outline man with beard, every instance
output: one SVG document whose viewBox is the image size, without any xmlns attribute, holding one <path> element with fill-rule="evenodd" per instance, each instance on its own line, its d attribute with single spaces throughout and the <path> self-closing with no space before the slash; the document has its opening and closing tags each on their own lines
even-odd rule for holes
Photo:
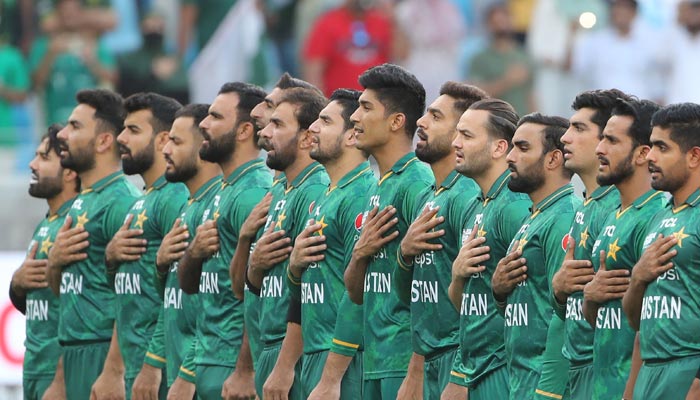
<svg viewBox="0 0 700 400">
<path fill-rule="evenodd" d="M 248 390 L 244 397 L 254 395 L 252 364 L 239 355 L 243 339 L 243 303 L 232 294 L 229 269 L 241 225 L 270 187 L 271 177 L 262 159 L 258 158 L 260 150 L 255 139 L 255 127 L 250 118 L 251 109 L 263 100 L 265 92 L 257 86 L 239 82 L 225 83 L 209 109 L 208 115 L 200 124 L 204 138 L 199 154 L 202 160 L 217 163 L 224 173 L 224 180 L 218 192 L 206 207 L 196 234 L 181 261 L 178 270 L 180 286 L 185 293 L 192 294 L 198 293 L 198 301 L 202 309 L 197 318 L 196 375 L 196 390 L 201 399 L 221 399 L 224 382 L 231 374 L 247 376 Z M 240 386 L 228 390 L 243 390 Z"/>
<path fill-rule="evenodd" d="M 417 127 L 416 122 L 425 110 L 425 90 L 415 76 L 401 67 L 390 64 L 384 64 L 368 70 L 359 77 L 360 83 L 365 89 L 359 100 L 360 106 L 350 118 L 354 122 L 358 148 L 372 155 L 377 162 L 381 178 L 371 192 L 361 235 L 356 244 L 344 277 L 350 300 L 364 306 L 364 372 L 363 395 L 366 399 L 393 399 L 405 396 L 421 396 L 423 383 L 423 357 L 411 353 L 410 306 L 399 298 L 391 282 L 398 263 L 397 257 L 400 241 L 405 234 L 414 216 L 418 214 L 422 205 L 418 196 L 434 183 L 430 169 L 418 160 L 412 150 L 412 140 Z"/>
<path fill-rule="evenodd" d="M 569 125 L 566 119 L 534 113 L 522 117 L 512 140 L 513 146 L 507 157 L 511 178 L 508 186 L 512 191 L 527 194 L 533 203 L 531 214 L 524 222 L 510 243 L 506 256 L 499 261 L 492 278 L 492 288 L 494 299 L 505 317 L 505 353 L 508 365 L 510 400 L 562 398 L 567 385 L 568 362 L 561 354 L 563 339 L 559 333 L 564 324 L 554 313 L 550 300 L 552 277 L 561 266 L 570 237 L 568 233 L 575 210 L 581 203 L 574 195 L 573 187 L 570 182 L 572 173 L 564 167 L 563 145 L 560 140 Z"/>
<path fill-rule="evenodd" d="M 62 127 L 58 125 L 52 125 L 38 147 L 34 158 L 29 164 L 32 174 L 29 190 L 30 197 L 46 199 L 49 209 L 46 217 L 37 227 L 29 246 L 28 254 L 21 266 L 13 275 L 10 287 L 10 298 L 14 306 L 26 316 L 26 335 L 23 374 L 24 399 L 39 400 L 43 398 L 66 399 L 63 368 L 61 358 L 62 351 L 57 337 L 59 312 L 59 300 L 49 288 L 46 280 L 47 268 L 47 255 L 66 214 L 79 190 L 80 182 L 75 172 L 60 166 L 60 149 L 56 135 Z"/>
<path fill-rule="evenodd" d="M 422 211 L 409 227 L 398 249 L 394 285 L 403 301 L 410 305 L 413 352 L 425 358 L 423 378 L 423 395 L 425 399 L 439 399 L 442 391 L 448 383 L 458 344 L 459 318 L 449 299 L 447 291 L 451 275 L 451 265 L 457 255 L 460 245 L 459 238 L 470 200 L 477 195 L 476 182 L 455 172 L 455 150 L 451 144 L 455 136 L 455 129 L 460 117 L 471 104 L 487 97 L 486 93 L 473 86 L 450 81 L 441 86 L 440 95 L 428 108 L 426 112 L 417 122 L 417 142 L 415 152 L 418 159 L 430 165 L 435 181 L 421 196 Z M 436 318 L 440 320 L 440 324 L 435 323 Z"/>
<path fill-rule="evenodd" d="M 158 318 L 158 305 L 163 301 L 155 285 L 155 272 L 154 265 L 157 252 L 162 240 L 178 217 L 187 199 L 187 191 L 183 184 L 168 184 L 164 176 L 166 165 L 162 150 L 166 143 L 175 113 L 181 106 L 176 100 L 153 93 L 131 95 L 124 103 L 127 114 L 124 123 L 124 128 L 117 138 L 122 159 L 122 168 L 126 175 L 140 174 L 145 184 L 145 194 L 133 204 L 123 225 L 109 243 L 105 251 L 107 271 L 114 285 L 117 309 L 116 322 L 119 345 L 125 367 L 126 399 L 131 398 L 134 381 L 140 370 Z M 147 384 L 162 384 L 155 394 L 164 399 L 167 394 L 166 382 L 158 371 Z"/>
<path fill-rule="evenodd" d="M 156 257 L 156 262 L 159 290 L 163 291 L 163 302 L 156 328 L 144 360 L 144 367 L 135 381 L 152 382 L 154 374 L 160 374 L 160 369 L 165 368 L 167 373 L 168 398 L 192 400 L 195 391 L 194 384 L 195 373 L 194 358 L 185 363 L 185 356 L 192 344 L 195 334 L 198 305 L 194 297 L 182 292 L 177 273 L 179 262 L 188 245 L 188 239 L 194 236 L 197 225 L 201 220 L 204 208 L 216 193 L 221 183 L 221 171 L 218 165 L 200 159 L 199 152 L 203 138 L 199 124 L 207 115 L 209 106 L 205 104 L 192 104 L 184 107 L 176 112 L 163 152 L 166 163 L 165 178 L 170 182 L 183 182 L 189 191 L 189 198 L 180 215 L 162 241 Z M 151 385 L 147 392 L 138 394 L 156 393 L 157 387 Z"/>
<path fill-rule="evenodd" d="M 644 362 L 634 388 L 634 399 L 651 400 L 677 398 L 680 393 L 687 393 L 700 364 L 700 342 L 696 339 L 700 328 L 700 293 L 697 289 L 700 273 L 697 267 L 697 255 L 700 250 L 698 215 L 700 200 L 700 105 L 692 103 L 681 103 L 665 106 L 652 117 L 651 149 L 647 155 L 654 190 L 667 190 L 672 196 L 669 202 L 651 221 L 643 245 L 645 250 L 632 270 L 629 287 L 623 298 L 623 308 L 632 327 L 639 330 L 641 357 Z"/>
<path fill-rule="evenodd" d="M 453 305 L 459 313 L 459 349 L 451 372 L 450 383 L 442 395 L 447 400 L 464 400 L 464 386 L 469 388 L 469 399 L 505 399 L 509 398 L 508 379 L 503 333 L 504 320 L 493 300 L 491 293 L 491 280 L 498 261 L 505 256 L 509 244 L 527 215 L 531 202 L 525 194 L 512 192 L 507 186 L 510 180 L 510 173 L 506 159 L 518 121 L 518 115 L 510 104 L 498 99 L 487 99 L 475 103 L 462 115 L 457 126 L 457 135 L 452 144 L 456 150 L 456 171 L 473 179 L 479 186 L 480 194 L 467 205 L 468 211 L 461 233 L 462 247 L 452 266 L 452 280 L 448 292 Z"/>
<path fill-rule="evenodd" d="M 629 325 L 622 312 L 621 300 L 629 283 L 629 272 L 641 255 L 648 222 L 663 206 L 665 199 L 661 191 L 652 190 L 648 163 L 645 158 L 649 150 L 652 116 L 660 107 L 654 103 L 644 100 L 623 100 L 619 99 L 606 126 L 596 150 L 600 165 L 597 180 L 600 185 L 615 185 L 620 195 L 620 202 L 614 213 L 610 212 L 591 250 L 593 266 L 597 272 L 593 280 L 585 286 L 583 311 L 587 321 L 594 329 L 592 379 L 587 385 L 593 389 L 590 398 L 600 399 L 631 398 L 634 381 L 638 368 L 633 368 L 633 347 L 637 356 L 639 348 L 635 344 L 635 332 Z"/>
<path fill-rule="evenodd" d="M 330 178 L 330 183 L 326 191 L 316 199 L 310 214 L 309 226 L 296 238 L 294 248 L 290 256 L 288 279 L 290 291 L 301 308 L 304 357 L 302 361 L 301 382 L 304 399 L 357 399 L 362 397 L 362 353 L 358 352 L 362 339 L 362 307 L 352 303 L 347 297 L 343 280 L 343 273 L 349 261 L 354 244 L 358 237 L 367 193 L 376 180 L 364 153 L 356 148 L 353 126 L 349 117 L 357 109 L 360 92 L 347 89 L 338 89 L 331 94 L 330 102 L 320 113 L 317 120 L 308 128 L 312 135 L 310 157 L 323 165 Z"/>
<path fill-rule="evenodd" d="M 250 264 L 247 273 L 247 283 L 251 292 L 260 298 L 260 337 L 264 347 L 259 357 L 255 379 L 257 392 L 263 398 L 280 398 L 301 399 L 301 365 L 298 361 L 302 353 L 300 316 L 292 313 L 285 318 L 284 311 L 298 309 L 290 304 L 290 295 L 285 284 L 289 254 L 296 238 L 305 227 L 315 200 L 328 188 L 329 179 L 322 166 L 310 158 L 311 135 L 308 129 L 326 104 L 326 99 L 313 90 L 296 88 L 286 90 L 270 118 L 270 122 L 260 133 L 263 148 L 268 149 L 267 166 L 285 174 L 285 190 L 273 191 L 270 211 L 262 234 L 250 255 Z"/>
<path fill-rule="evenodd" d="M 602 230 L 604 221 L 619 204 L 619 194 L 613 185 L 598 186 L 597 178 L 599 162 L 595 155 L 595 150 L 617 99 L 628 99 L 627 95 L 616 89 L 583 92 L 577 95 L 572 105 L 575 112 L 571 118 L 569 128 L 563 136 L 565 166 L 579 176 L 585 187 L 585 197 L 582 207 L 577 210 L 570 232 L 572 239 L 562 266 L 553 277 L 552 285 L 554 297 L 553 305 L 556 313 L 564 322 L 565 343 L 562 351 L 565 358 L 570 361 L 569 380 L 569 396 L 574 400 L 588 400 L 592 399 L 593 349 L 593 330 L 583 317 L 583 286 L 593 279 L 594 271 L 590 260 L 597 258 L 591 251 L 595 240 Z"/>
<path fill-rule="evenodd" d="M 80 91 L 76 97 L 78 104 L 73 110 L 66 126 L 57 134 L 61 144 L 61 166 L 75 170 L 81 180 L 83 189 L 73 203 L 49 253 L 48 260 L 49 269 L 48 280 L 53 292 L 60 296 L 59 340 L 64 349 L 63 357 L 67 399 L 87 399 L 93 395 L 102 396 L 108 393 L 124 396 L 124 368 L 115 333 L 115 294 L 105 272 L 105 247 L 120 229 L 131 206 L 140 193 L 122 174 L 116 137 L 122 128 L 124 115 L 123 100 L 118 94 L 102 89 Z"/>
</svg>

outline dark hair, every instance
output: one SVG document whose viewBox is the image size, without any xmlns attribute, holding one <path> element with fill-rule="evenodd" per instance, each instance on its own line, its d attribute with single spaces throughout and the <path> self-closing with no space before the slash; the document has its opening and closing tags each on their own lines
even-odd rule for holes
<svg viewBox="0 0 700 400">
<path fill-rule="evenodd" d="M 304 130 L 308 129 L 313 122 L 318 118 L 320 111 L 327 105 L 327 99 L 315 91 L 303 88 L 294 88 L 285 90 L 283 95 L 278 105 L 284 103 L 289 103 L 297 108 L 294 114 L 297 120 L 300 129 Z"/>
<path fill-rule="evenodd" d="M 387 115 L 394 113 L 403 113 L 406 119 L 405 128 L 406 134 L 412 139 L 417 128 L 417 121 L 423 114 L 425 107 L 425 90 L 423 86 L 414 75 L 405 69 L 397 65 L 385 63 L 371 68 L 364 72 L 358 79 L 363 88 L 375 91 L 379 100 L 385 108 Z"/>
<path fill-rule="evenodd" d="M 284 90 L 294 88 L 302 88 L 311 90 L 316 92 L 320 95 L 323 95 L 322 91 L 318 88 L 312 84 L 303 80 L 296 78 L 292 77 L 288 72 L 284 72 L 279 79 L 275 86 L 277 88 Z"/>
<path fill-rule="evenodd" d="M 124 119 L 126 114 L 123 103 L 123 98 L 118 94 L 112 91 L 105 89 L 89 89 L 77 92 L 76 99 L 79 104 L 85 104 L 95 109 L 94 118 L 98 120 L 98 129 L 104 131 L 109 131 L 115 136 L 119 134 L 123 128 Z"/>
<path fill-rule="evenodd" d="M 441 86 L 439 94 L 449 96 L 455 99 L 454 106 L 455 111 L 460 115 L 464 113 L 472 104 L 479 101 L 490 97 L 486 92 L 476 86 L 453 81 L 447 81 Z"/>
<path fill-rule="evenodd" d="M 569 121 L 564 118 L 556 116 L 550 116 L 535 112 L 523 116 L 518 122 L 518 127 L 522 126 L 523 124 L 530 123 L 544 126 L 542 142 L 543 144 L 543 150 L 542 154 L 555 150 L 564 151 L 564 145 L 560 140 L 568 128 L 569 126 Z"/>
<path fill-rule="evenodd" d="M 508 141 L 509 147 L 513 146 L 511 142 L 515 131 L 518 125 L 519 116 L 513 107 L 508 103 L 500 99 L 492 98 L 487 98 L 474 103 L 467 109 L 474 110 L 481 110 L 489 112 L 489 116 L 486 128 L 490 136 L 495 139 L 503 139 Z"/>
<path fill-rule="evenodd" d="M 147 93 L 138 93 L 130 96 L 124 100 L 124 106 L 127 113 L 132 113 L 143 110 L 149 110 L 152 115 L 150 122 L 152 129 L 153 127 L 154 134 L 163 131 L 169 131 L 175 118 L 175 114 L 182 106 L 177 100 L 155 93 L 149 92 Z"/>
<path fill-rule="evenodd" d="M 179 109 L 175 114 L 174 119 L 185 117 L 193 118 L 193 132 L 202 133 L 202 129 L 198 126 L 208 115 L 209 104 L 198 104 L 196 103 L 187 105 Z"/>
<path fill-rule="evenodd" d="M 594 90 L 582 92 L 576 96 L 571 106 L 573 110 L 577 111 L 583 108 L 590 108 L 596 110 L 590 120 L 599 127 L 599 133 L 601 135 L 607 122 L 618 99 L 628 100 L 631 97 L 618 89 L 609 89 L 607 90 Z"/>
<path fill-rule="evenodd" d="M 239 125 L 245 122 L 253 122 L 250 114 L 253 108 L 258 104 L 264 100 L 267 94 L 261 87 L 247 83 L 241 82 L 228 82 L 221 87 L 219 94 L 235 93 L 239 96 L 239 101 L 236 109 L 237 113 L 236 118 Z M 254 136 L 253 143 L 257 146 L 260 129 L 255 124 L 251 124 L 253 129 Z"/>
<path fill-rule="evenodd" d="M 651 122 L 651 126 L 670 130 L 670 139 L 679 145 L 680 149 L 686 153 L 694 147 L 700 147 L 700 105 L 693 103 L 687 102 L 685 103 L 672 104 L 661 108 L 653 115 Z"/>
<path fill-rule="evenodd" d="M 650 137 L 652 129 L 651 122 L 652 117 L 661 107 L 657 104 L 648 100 L 640 100 L 633 98 L 627 100 L 623 99 L 618 99 L 612 111 L 611 115 L 622 116 L 628 116 L 633 118 L 633 122 L 627 133 L 632 139 L 633 147 L 641 145 L 650 145 Z"/>
<path fill-rule="evenodd" d="M 63 125 L 56 123 L 50 125 L 47 129 L 47 133 L 43 136 L 41 140 L 48 139 L 47 153 L 53 151 L 56 155 L 60 156 L 61 147 L 59 139 L 57 137 L 58 133 L 63 129 Z"/>
<path fill-rule="evenodd" d="M 337 101 L 343 110 L 341 114 L 344 121 L 344 130 L 351 129 L 355 124 L 350 120 L 350 116 L 355 112 L 359 105 L 358 101 L 361 94 L 361 92 L 356 90 L 343 88 L 341 89 L 336 89 L 331 95 L 328 102 Z"/>
<path fill-rule="evenodd" d="M 632 8 L 632 9 L 637 10 L 638 8 L 638 1 L 636 0 L 608 0 L 610 6 L 619 5 L 625 5 Z"/>
</svg>

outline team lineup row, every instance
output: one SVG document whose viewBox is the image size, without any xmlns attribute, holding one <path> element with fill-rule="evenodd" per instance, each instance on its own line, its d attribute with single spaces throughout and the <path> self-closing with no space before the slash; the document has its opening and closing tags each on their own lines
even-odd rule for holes
<svg viewBox="0 0 700 400">
<path fill-rule="evenodd" d="M 328 100 L 309 83 L 284 74 L 270 93 L 241 81 L 224 84 L 212 104 L 187 104 L 150 92 L 125 98 L 104 89 L 82 90 L 66 126 L 50 126 L 31 163 L 30 196 L 46 199 L 50 210 L 36 229 L 25 260 L 13 277 L 9 293 L 14 305 L 26 315 L 27 332 L 23 387 L 26 399 L 445 399 L 694 399 L 700 396 L 697 374 L 700 367 L 700 271 L 697 267 L 700 193 L 700 104 L 684 103 L 662 107 L 614 89 L 583 92 L 574 99 L 571 120 L 534 113 L 519 117 L 511 105 L 467 84 L 447 81 L 427 110 L 424 88 L 411 73 L 390 63 L 371 68 L 359 77 L 363 92 L 339 88 Z M 570 180 L 576 173 L 585 187 L 584 199 L 577 198 Z M 139 192 L 124 175 L 141 175 L 146 187 Z M 368 160 L 371 155 L 380 173 L 376 178 Z"/>
</svg>

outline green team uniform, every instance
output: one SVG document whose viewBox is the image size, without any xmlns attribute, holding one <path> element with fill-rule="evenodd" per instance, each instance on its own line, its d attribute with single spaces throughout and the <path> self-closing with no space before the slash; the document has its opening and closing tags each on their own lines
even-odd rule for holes
<svg viewBox="0 0 700 400">
<path fill-rule="evenodd" d="M 622 308 L 622 302 L 620 298 L 601 305 L 597 314 L 593 345 L 593 355 L 592 380 L 589 384 L 593 390 L 593 394 L 588 398 L 603 399 L 615 399 L 622 398 L 629 375 L 636 332 L 630 327 Z M 630 272 L 642 253 L 643 244 L 646 234 L 648 221 L 662 208 L 665 202 L 663 192 L 650 190 L 633 202 L 630 206 L 623 210 L 619 208 L 606 219 L 592 249 L 591 259 L 596 272 L 600 267 L 599 251 L 604 250 L 606 254 L 606 270 L 626 269 Z"/>
<path fill-rule="evenodd" d="M 23 384 L 24 398 L 28 400 L 40 400 L 53 379 L 58 361 L 61 356 L 62 352 L 58 339 L 59 299 L 48 287 L 41 289 L 27 290 L 25 311 L 26 321 L 26 333 L 24 361 L 23 366 Z M 45 260 L 58 232 L 64 222 L 64 218 L 71 206 L 72 200 L 62 204 L 55 215 L 49 215 L 37 226 L 29 246 L 30 250 L 36 243 L 37 247 L 35 259 L 40 260 Z"/>
<path fill-rule="evenodd" d="M 195 334 L 196 320 L 199 306 L 196 295 L 190 295 L 181 291 L 177 274 L 178 262 L 173 262 L 166 276 L 159 276 L 159 284 L 163 289 L 163 302 L 156 328 L 144 360 L 145 363 L 158 368 L 166 368 L 167 384 L 170 387 L 178 376 L 193 383 L 196 375 L 193 363 L 183 366 L 187 354 L 191 349 Z M 205 183 L 189 198 L 180 215 L 181 223 L 187 226 L 190 240 L 195 236 L 197 226 L 206 206 L 216 193 L 221 184 L 221 176 L 216 176 Z"/>
<path fill-rule="evenodd" d="M 265 273 L 260 290 L 260 336 L 264 347 L 258 360 L 258 370 L 255 375 L 256 389 L 260 394 L 265 381 L 272 372 L 281 348 L 281 344 L 286 332 L 290 295 L 286 282 L 288 259 L 275 265 Z M 275 231 L 284 230 L 287 237 L 291 238 L 292 242 L 304 229 L 308 220 L 310 212 L 314 206 L 314 200 L 320 197 L 327 188 L 329 183 L 329 178 L 322 166 L 318 162 L 313 162 L 300 172 L 294 180 L 288 181 L 285 191 L 273 191 L 273 196 L 265 230 L 273 223 Z M 295 381 L 290 391 L 290 400 L 301 399 L 300 369 L 301 361 L 295 369 Z"/>
<path fill-rule="evenodd" d="M 634 392 L 634 398 L 647 400 L 676 398 L 680 392 L 685 397 L 700 364 L 700 342 L 697 337 L 700 330 L 700 292 L 697 287 L 700 277 L 700 210 L 700 188 L 690 195 L 683 204 L 675 208 L 672 200 L 657 214 L 651 224 L 644 242 L 644 248 L 648 247 L 658 235 L 675 236 L 679 243 L 672 248 L 678 252 L 672 259 L 673 267 L 648 285 L 643 296 L 640 324 L 640 341 L 641 357 L 644 362 L 637 379 Z"/>
<path fill-rule="evenodd" d="M 64 349 L 64 368 L 67 398 L 80 400 L 89 398 L 91 386 L 102 370 L 113 332 L 116 308 L 114 291 L 108 280 L 104 258 L 106 246 L 120 228 L 129 209 L 133 203 L 141 194 L 126 178 L 122 172 L 118 171 L 105 177 L 94 183 L 92 187 L 83 190 L 76 198 L 67 214 L 72 218 L 72 227 L 81 226 L 89 233 L 89 245 L 86 249 L 87 259 L 66 265 L 62 269 L 60 287 L 59 339 Z"/>
<path fill-rule="evenodd" d="M 392 282 L 397 263 L 396 255 L 401 241 L 411 223 L 414 216 L 421 205 L 420 196 L 434 181 L 431 169 L 416 158 L 414 153 L 410 152 L 397 161 L 379 181 L 372 191 L 368 206 L 368 211 L 377 206 L 380 211 L 390 205 L 396 208 L 398 223 L 395 227 L 399 234 L 397 238 L 380 249 L 369 262 L 364 281 L 364 371 L 365 388 L 363 394 L 367 399 L 394 398 L 405 375 L 412 354 L 410 325 L 411 319 L 409 305 L 400 300 L 398 295 L 394 292 Z"/>
<path fill-rule="evenodd" d="M 146 191 L 145 195 L 134 203 L 126 216 L 133 215 L 129 229 L 141 229 L 144 233 L 139 237 L 147 240 L 146 250 L 137 261 L 124 262 L 114 271 L 109 271 L 114 282 L 114 288 L 116 295 L 116 321 L 119 344 L 125 368 L 126 396 L 128 400 L 131 396 L 131 387 L 143 364 L 145 355 L 156 325 L 162 298 L 156 286 L 156 256 L 163 237 L 169 232 L 187 200 L 188 193 L 185 185 L 177 183 L 169 184 L 162 175 Z M 162 393 L 163 398 L 168 393 Z"/>
<path fill-rule="evenodd" d="M 460 347 L 452 369 L 450 382 L 469 387 L 469 395 L 471 399 L 487 399 L 508 398 L 508 376 L 506 366 L 505 346 L 503 337 L 504 321 L 493 300 L 491 285 L 491 278 L 499 260 L 507 255 L 508 246 L 527 216 L 532 203 L 527 195 L 510 191 L 507 185 L 510 179 L 510 171 L 506 170 L 494 183 L 485 195 L 481 193 L 471 203 L 470 213 L 462 228 L 461 237 L 462 245 L 466 242 L 474 227 L 478 224 L 478 235 L 486 238 L 484 245 L 490 247 L 490 258 L 483 263 L 486 268 L 483 272 L 471 276 L 464 285 L 459 320 L 460 326 L 459 339 Z"/>
<path fill-rule="evenodd" d="M 562 352 L 565 358 L 570 361 L 569 378 L 569 399 L 591 400 L 593 385 L 592 381 L 593 367 L 593 342 L 594 330 L 583 317 L 583 292 L 579 291 L 571 294 L 567 299 L 567 305 L 560 305 L 552 296 L 552 303 L 559 317 L 565 320 L 565 340 Z M 570 234 L 575 243 L 574 254 L 574 260 L 590 260 L 598 258 L 591 251 L 595 241 L 602 229 L 605 221 L 619 204 L 619 193 L 614 186 L 603 186 L 595 189 L 579 208 L 576 212 Z"/>
<path fill-rule="evenodd" d="M 224 380 L 233 372 L 241 346 L 243 335 L 243 302 L 235 298 L 231 289 L 232 284 L 229 272 L 229 266 L 238 241 L 240 227 L 271 186 L 271 175 L 263 160 L 255 159 L 241 165 L 225 178 L 220 189 L 209 202 L 202 215 L 201 223 L 211 219 L 216 221 L 220 250 L 203 262 L 198 293 L 198 301 L 201 306 L 197 322 L 198 350 L 195 357 L 197 372 L 196 385 L 198 396 L 203 399 L 221 398 L 221 392 Z"/>
<path fill-rule="evenodd" d="M 400 297 L 405 301 L 410 302 L 411 322 L 410 329 L 414 353 L 425 356 L 424 373 L 424 398 L 439 398 L 442 391 L 447 384 L 454 361 L 459 341 L 459 316 L 449 298 L 448 291 L 452 275 L 452 264 L 460 249 L 460 234 L 473 199 L 478 195 L 478 187 L 472 179 L 463 176 L 453 170 L 441 183 L 436 182 L 423 194 L 421 206 L 413 217 L 415 219 L 427 208 L 440 208 L 436 216 L 443 216 L 445 221 L 436 228 L 444 230 L 445 234 L 434 242 L 443 245 L 440 251 L 428 251 L 414 257 L 412 265 L 406 265 L 398 253 L 394 284 Z"/>
<path fill-rule="evenodd" d="M 527 279 L 516 286 L 502 306 L 505 312 L 505 347 L 510 377 L 510 400 L 537 399 L 562 399 L 567 384 L 568 362 L 561 353 L 563 338 L 559 329 L 563 329 L 563 321 L 555 314 L 550 301 L 552 277 L 560 267 L 564 259 L 567 243 L 570 238 L 568 234 L 575 211 L 582 201 L 573 195 L 573 186 L 568 183 L 555 191 L 533 207 L 531 216 L 527 218 L 509 246 L 508 253 L 518 249 L 522 250 L 522 257 L 527 260 Z"/>
<path fill-rule="evenodd" d="M 304 354 L 301 381 L 303 398 L 307 398 L 319 382 L 329 350 L 350 357 L 361 358 L 361 353 L 357 354 L 362 340 L 362 307 L 344 299 L 347 297 L 344 282 L 344 272 L 350 261 L 355 242 L 359 237 L 368 191 L 377 182 L 368 162 L 364 162 L 346 174 L 335 187 L 330 187 L 314 201 L 315 208 L 307 216 L 322 226 L 316 235 L 325 235 L 327 248 L 324 252 L 325 258 L 321 261 L 309 265 L 299 280 L 287 273 L 290 292 L 301 302 L 302 324 L 302 335 L 304 339 Z M 349 368 L 344 375 L 341 387 L 341 399 L 356 399 L 361 397 L 362 370 Z M 350 365 L 361 367 L 361 361 Z"/>
</svg>

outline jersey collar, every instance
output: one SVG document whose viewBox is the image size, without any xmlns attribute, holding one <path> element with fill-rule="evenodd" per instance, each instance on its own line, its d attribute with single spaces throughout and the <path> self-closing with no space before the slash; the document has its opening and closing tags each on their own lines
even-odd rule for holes
<svg viewBox="0 0 700 400">
<path fill-rule="evenodd" d="M 67 201 L 62 204 L 59 208 L 55 214 L 51 215 L 50 212 L 47 212 L 46 217 L 47 218 L 51 221 L 55 220 L 55 219 L 64 217 L 67 214 L 71 207 L 75 199 L 75 197 Z"/>
<path fill-rule="evenodd" d="M 606 186 L 599 186 L 592 192 L 590 196 L 586 196 L 584 193 L 584 206 L 588 204 L 593 201 L 597 201 L 611 193 L 613 193 L 616 189 L 614 185 L 610 185 Z"/>
<path fill-rule="evenodd" d="M 444 191 L 451 189 L 462 176 L 456 170 L 450 171 L 450 173 L 438 187 L 437 182 L 432 185 L 432 189 L 434 190 L 436 195 Z"/>
<path fill-rule="evenodd" d="M 530 218 L 532 219 L 540 213 L 548 208 L 557 202 L 561 198 L 574 192 L 573 185 L 570 183 L 563 186 L 556 190 L 551 194 L 537 204 L 532 207 L 532 214 Z"/>
<path fill-rule="evenodd" d="M 378 183 L 380 185 L 388 178 L 392 175 L 397 175 L 401 173 L 410 165 L 414 163 L 419 161 L 416 156 L 414 152 L 409 152 L 398 160 L 391 168 L 389 171 L 382 176 Z"/>
<path fill-rule="evenodd" d="M 99 193 L 111 184 L 121 178 L 125 176 L 121 170 L 108 175 L 94 183 L 91 187 L 84 189 L 80 194 L 86 194 L 92 192 Z"/>
<path fill-rule="evenodd" d="M 633 207 L 637 209 L 643 208 L 647 203 L 653 199 L 663 195 L 664 192 L 651 189 L 645 193 L 634 200 L 632 204 L 623 210 L 619 209 L 616 213 L 616 218 L 621 217 L 628 210 Z"/>
<path fill-rule="evenodd" d="M 328 192 L 329 193 L 337 188 L 342 188 L 348 185 L 355 180 L 369 171 L 371 171 L 370 165 L 368 161 L 366 161 L 361 163 L 356 167 L 340 179 L 336 187 L 329 187 Z"/>
<path fill-rule="evenodd" d="M 510 179 L 511 172 L 508 169 L 502 173 L 492 185 L 485 196 L 481 192 L 478 199 L 478 200 L 482 202 L 489 202 L 495 199 L 502 191 L 507 185 Z"/>
<path fill-rule="evenodd" d="M 323 170 L 323 166 L 319 163 L 314 161 L 301 171 L 297 177 L 290 183 L 285 192 L 286 193 L 290 192 L 293 189 L 303 184 L 305 180 L 314 174 Z"/>
<path fill-rule="evenodd" d="M 217 175 L 208 181 L 199 188 L 189 199 L 188 205 L 194 203 L 192 202 L 197 202 L 201 200 L 209 191 L 222 181 L 222 175 Z"/>
<path fill-rule="evenodd" d="M 672 208 L 673 212 L 676 213 L 688 207 L 693 207 L 697 206 L 700 202 L 700 188 L 691 194 L 683 204 L 679 207 L 673 208 L 674 203 L 672 198 L 668 201 L 668 206 Z"/>
<path fill-rule="evenodd" d="M 150 187 L 145 188 L 145 194 L 149 194 L 150 192 L 159 190 L 163 188 L 168 182 L 165 177 L 165 175 L 161 175 Z"/>
<path fill-rule="evenodd" d="M 233 185 L 236 182 L 244 175 L 251 170 L 260 168 L 264 167 L 265 163 L 263 160 L 258 158 L 247 162 L 243 164 L 234 170 L 228 177 L 224 179 L 222 183 L 222 187 Z"/>
</svg>

